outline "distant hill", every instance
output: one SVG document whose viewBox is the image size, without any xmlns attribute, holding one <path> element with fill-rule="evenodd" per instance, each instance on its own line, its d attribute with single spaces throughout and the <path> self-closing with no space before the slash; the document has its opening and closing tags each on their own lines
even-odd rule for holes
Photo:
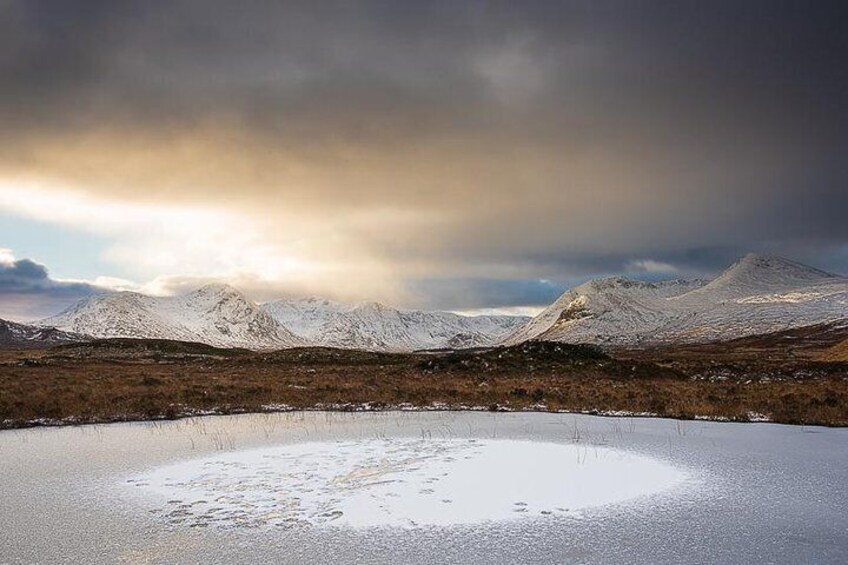
<svg viewBox="0 0 848 565">
<path fill-rule="evenodd" d="M 42 327 L 18 323 L 0 319 L 0 347 L 13 347 L 18 348 L 43 347 L 85 341 L 91 338 L 75 333 L 58 330 L 52 327 Z"/>
</svg>

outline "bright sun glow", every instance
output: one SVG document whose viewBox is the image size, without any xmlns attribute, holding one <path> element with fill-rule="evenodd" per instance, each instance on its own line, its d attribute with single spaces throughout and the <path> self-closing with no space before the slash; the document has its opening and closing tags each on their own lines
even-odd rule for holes
<svg viewBox="0 0 848 565">
<path fill-rule="evenodd" d="M 245 277 L 257 280 L 280 280 L 308 275 L 315 267 L 309 261 L 276 246 L 267 244 L 262 235 L 248 220 L 228 211 L 218 209 L 95 199 L 83 192 L 39 182 L 0 183 L 0 208 L 31 219 L 54 223 L 111 237 L 114 241 L 105 252 L 105 258 L 121 266 L 134 275 L 144 278 L 164 272 L 190 276 L 230 279 Z M 132 286 L 129 281 L 102 277 L 97 283 L 122 288 Z M 163 292 L 161 281 L 154 280 L 145 289 L 152 292 Z"/>
</svg>

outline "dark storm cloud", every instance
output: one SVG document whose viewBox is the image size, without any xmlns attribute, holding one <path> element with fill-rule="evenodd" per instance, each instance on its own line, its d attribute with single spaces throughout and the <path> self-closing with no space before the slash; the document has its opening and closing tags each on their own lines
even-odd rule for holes
<svg viewBox="0 0 848 565">
<path fill-rule="evenodd" d="M 406 280 L 417 280 L 427 268 L 440 280 L 570 280 L 631 270 L 647 261 L 672 265 L 681 275 L 713 273 L 750 249 L 786 255 L 848 272 L 844 249 L 848 241 L 848 34 L 844 33 L 845 3 L 832 1 L 345 2 L 289 3 L 211 1 L 120 2 L 0 1 L 0 112 L 1 172 L 46 174 L 108 196 L 226 203 L 260 215 L 283 210 L 337 225 L 366 209 L 385 208 L 428 218 L 399 227 L 370 222 L 349 228 L 342 239 L 376 252 Z M 482 282 L 470 302 L 498 303 L 526 292 L 515 288 L 491 293 Z"/>
<path fill-rule="evenodd" d="M 54 280 L 50 277 L 46 267 L 29 259 L 20 259 L 9 261 L 0 261 L 0 318 L 22 319 L 26 320 L 55 313 L 79 299 L 97 293 L 105 292 L 105 290 L 86 283 L 67 282 Z"/>
<path fill-rule="evenodd" d="M 0 263 L 0 292 L 26 292 L 47 290 L 62 293 L 78 294 L 90 291 L 91 286 L 84 283 L 68 283 L 56 281 L 49 277 L 46 267 L 29 259 L 20 259 L 5 263 Z"/>
</svg>

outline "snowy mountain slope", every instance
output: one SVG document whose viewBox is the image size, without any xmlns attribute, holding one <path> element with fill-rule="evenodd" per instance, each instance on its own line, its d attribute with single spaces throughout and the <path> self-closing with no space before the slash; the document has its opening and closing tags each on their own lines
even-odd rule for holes
<svg viewBox="0 0 848 565">
<path fill-rule="evenodd" d="M 301 345 L 301 341 L 267 313 L 236 290 L 225 285 L 208 285 L 185 295 L 173 297 L 152 297 L 130 292 L 100 295 L 84 299 L 63 312 L 37 322 L 38 326 L 52 326 L 64 330 L 103 338 L 118 337 L 165 339 L 199 342 L 221 347 L 242 347 L 254 349 L 270 349 Z"/>
<path fill-rule="evenodd" d="M 168 334 L 179 330 L 165 326 L 152 310 L 156 299 L 132 292 L 118 292 L 120 293 L 98 295 L 85 298 L 58 314 L 33 323 L 43 327 L 51 326 L 70 332 L 83 333 L 97 337 L 135 337 L 168 338 Z M 180 333 L 170 339 L 185 339 L 188 335 Z"/>
<path fill-rule="evenodd" d="M 270 302 L 261 305 L 262 309 L 267 312 L 280 323 L 294 333 L 309 342 L 315 342 L 322 328 L 331 317 L 350 308 L 351 307 L 338 302 L 316 297 L 305 298 L 283 299 Z"/>
<path fill-rule="evenodd" d="M 568 291 L 526 325 L 507 338 L 506 343 L 515 344 L 531 339 L 549 339 L 553 341 L 569 341 L 571 334 L 575 335 L 575 342 L 590 343 L 603 343 L 616 338 L 626 341 L 636 338 L 634 334 L 648 331 L 665 323 L 667 317 L 660 305 L 665 300 L 691 291 L 704 286 L 704 280 L 649 283 L 616 277 L 590 281 Z"/>
<path fill-rule="evenodd" d="M 504 340 L 508 345 L 531 339 L 615 345 L 631 345 L 672 342 L 699 342 L 721 340 L 765 333 L 848 318 L 848 279 L 780 258 L 748 254 L 708 284 L 701 281 L 676 281 L 660 283 L 645 283 L 618 278 L 592 281 L 569 291 L 525 326 Z"/>
<path fill-rule="evenodd" d="M 303 345 L 302 341 L 279 323 L 269 314 L 234 288 L 226 285 L 215 284 L 205 286 L 198 290 L 185 295 L 171 298 L 169 303 L 160 303 L 159 315 L 175 324 L 179 324 L 186 328 L 202 342 L 217 346 L 244 347 L 255 349 L 267 349 Z"/>
<path fill-rule="evenodd" d="M 785 259 L 749 254 L 733 265 L 702 289 L 669 300 L 675 310 L 683 313 L 670 321 L 656 337 L 661 340 L 708 341 L 766 333 L 810 325 L 838 321 L 848 318 L 848 278 L 835 275 Z"/>
<path fill-rule="evenodd" d="M 748 254 L 736 262 L 717 277 L 696 291 L 688 294 L 687 300 L 703 296 L 708 296 L 713 299 L 719 298 L 723 299 L 740 298 L 763 295 L 769 293 L 781 293 L 811 286 L 827 285 L 833 283 L 845 283 L 847 279 L 783 258 L 753 254 Z"/>
<path fill-rule="evenodd" d="M 410 351 L 423 349 L 479 347 L 492 345 L 516 328 L 528 321 L 527 317 L 503 316 L 465 316 L 444 312 L 429 312 L 397 309 L 374 302 L 346 305 L 321 299 L 278 300 L 262 306 L 281 323 L 314 345 L 380 351 Z"/>
<path fill-rule="evenodd" d="M 0 347 L 42 347 L 90 340 L 87 336 L 62 331 L 51 327 L 41 327 L 18 323 L 0 319 Z"/>
<path fill-rule="evenodd" d="M 275 301 L 259 306 L 230 286 L 213 284 L 181 296 L 169 297 L 153 297 L 131 292 L 98 295 L 84 299 L 60 314 L 38 321 L 37 325 L 103 338 L 117 337 L 163 339 L 199 342 L 221 347 L 241 347 L 260 350 L 306 345 L 315 345 L 383 351 L 408 351 L 433 348 L 460 348 L 492 345 L 519 326 L 527 322 L 528 318 L 505 316 L 486 316 L 468 317 L 440 312 L 403 311 L 375 303 L 365 303 L 352 306 L 318 298 Z"/>
</svg>

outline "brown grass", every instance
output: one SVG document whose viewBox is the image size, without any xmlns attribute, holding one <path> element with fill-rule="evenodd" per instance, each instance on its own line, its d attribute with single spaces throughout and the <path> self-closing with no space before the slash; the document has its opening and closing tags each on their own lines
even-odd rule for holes
<svg viewBox="0 0 848 565">
<path fill-rule="evenodd" d="M 36 422 L 98 422 L 178 417 L 200 411 L 232 412 L 268 410 L 271 405 L 305 409 L 350 407 L 367 404 L 376 409 L 409 405 L 428 408 L 435 403 L 453 408 L 474 407 L 579 411 L 616 411 L 643 412 L 678 418 L 708 417 L 747 420 L 751 412 L 763 414 L 778 422 L 848 426 L 848 364 L 803 362 L 769 364 L 767 360 L 738 359 L 734 362 L 697 357 L 691 358 L 642 353 L 639 359 L 622 353 L 617 360 L 591 349 L 540 343 L 485 352 L 395 355 L 320 349 L 303 349 L 268 353 L 222 350 L 191 344 L 123 341 L 57 348 L 46 351 L 0 351 L 0 427 L 32 425 Z"/>
<path fill-rule="evenodd" d="M 824 361 L 837 362 L 844 362 L 848 363 L 848 338 L 822 352 L 820 359 Z"/>
</svg>

